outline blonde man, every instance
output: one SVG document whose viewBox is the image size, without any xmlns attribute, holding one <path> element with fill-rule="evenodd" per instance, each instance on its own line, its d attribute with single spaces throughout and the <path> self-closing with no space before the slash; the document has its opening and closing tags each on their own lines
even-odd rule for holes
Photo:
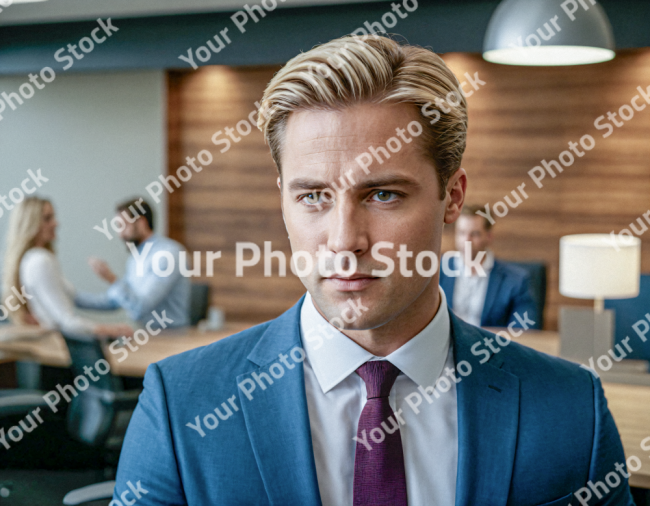
<svg viewBox="0 0 650 506">
<path fill-rule="evenodd" d="M 220 505 L 428 506 L 433 505 L 566 505 L 577 491 L 618 473 L 604 504 L 631 504 L 620 440 L 598 380 L 579 366 L 534 352 L 465 323 L 451 314 L 438 283 L 437 264 L 443 226 L 454 222 L 462 212 L 467 176 L 460 166 L 467 130 L 466 102 L 454 75 L 434 52 L 381 37 L 359 38 L 343 37 L 296 56 L 271 80 L 264 94 L 258 122 L 277 165 L 282 208 L 293 251 L 303 251 L 322 262 L 317 269 L 302 269 L 301 278 L 308 293 L 283 316 L 213 344 L 151 365 L 145 378 L 145 389 L 128 431 L 117 476 L 115 504 Z"/>
</svg>

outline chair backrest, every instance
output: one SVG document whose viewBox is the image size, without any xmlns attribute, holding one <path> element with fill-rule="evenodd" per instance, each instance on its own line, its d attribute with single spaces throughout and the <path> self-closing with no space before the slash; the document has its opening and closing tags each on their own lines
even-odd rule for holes
<svg viewBox="0 0 650 506">
<path fill-rule="evenodd" d="M 645 342 L 638 338 L 632 327 L 636 322 L 644 318 L 646 313 L 650 313 L 650 274 L 642 274 L 640 278 L 640 291 L 638 296 L 634 298 L 624 299 L 610 299 L 605 301 L 605 309 L 614 309 L 615 315 L 615 344 L 618 344 L 628 336 L 631 338 L 630 343 L 632 350 L 626 358 L 641 360 L 650 360 L 650 338 Z"/>
<path fill-rule="evenodd" d="M 75 379 L 71 385 L 78 394 L 72 398 L 67 415 L 68 430 L 74 438 L 90 445 L 96 446 L 104 443 L 110 432 L 115 415 L 111 400 L 121 389 L 120 381 L 111 374 L 110 369 L 106 372 L 106 362 L 100 341 L 90 336 L 78 336 L 67 334 L 63 334 L 71 359 L 71 369 Z M 86 373 L 84 367 L 90 368 L 90 372 Z M 83 376 L 85 380 L 77 379 Z"/>
<path fill-rule="evenodd" d="M 192 283 L 191 287 L 190 310 L 190 325 L 195 326 L 202 320 L 206 318 L 209 304 L 210 294 L 210 285 L 208 284 Z"/>
<path fill-rule="evenodd" d="M 544 312 L 546 299 L 547 285 L 547 266 L 542 262 L 508 262 L 526 270 L 530 277 L 530 284 L 532 296 L 539 316 L 539 324 L 538 328 L 542 328 L 544 320 Z"/>
<path fill-rule="evenodd" d="M 93 370 L 99 360 L 105 360 L 101 341 L 91 336 L 86 336 L 67 334 L 63 334 L 71 359 L 71 369 L 75 377 L 82 375 L 88 377 L 84 370 L 85 365 Z M 93 374 L 98 377 L 97 381 L 89 380 L 92 386 L 103 390 L 114 391 L 120 390 L 119 383 L 109 370 L 105 375 Z"/>
</svg>

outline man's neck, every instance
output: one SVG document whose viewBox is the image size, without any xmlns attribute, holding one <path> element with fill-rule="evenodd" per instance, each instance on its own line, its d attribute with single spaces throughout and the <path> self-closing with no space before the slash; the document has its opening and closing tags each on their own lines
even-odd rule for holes
<svg viewBox="0 0 650 506">
<path fill-rule="evenodd" d="M 479 254 L 483 251 L 486 253 L 482 256 L 480 263 L 481 267 L 485 267 L 486 262 L 490 253 L 489 247 L 484 250 L 480 250 L 482 251 L 477 252 L 477 254 L 472 260 L 474 261 Z M 471 267 L 470 273 L 470 277 L 477 277 L 479 274 L 478 269 L 474 267 Z"/>
<path fill-rule="evenodd" d="M 395 318 L 387 323 L 374 329 L 354 331 L 345 329 L 340 331 L 360 346 L 375 356 L 384 357 L 395 351 L 421 332 L 433 319 L 439 310 L 441 301 L 437 279 L 432 279 L 430 286 L 422 293 L 420 297 Z"/>
<path fill-rule="evenodd" d="M 153 236 L 153 231 L 149 231 L 139 238 L 139 240 L 135 243 L 136 247 L 140 247 L 142 244 Z"/>
</svg>

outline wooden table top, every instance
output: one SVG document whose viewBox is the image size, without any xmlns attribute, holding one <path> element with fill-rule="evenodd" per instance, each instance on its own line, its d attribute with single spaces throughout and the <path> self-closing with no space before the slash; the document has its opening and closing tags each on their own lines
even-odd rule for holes
<svg viewBox="0 0 650 506">
<path fill-rule="evenodd" d="M 116 375 L 143 377 L 148 365 L 163 359 L 189 350 L 207 345 L 250 327 L 251 323 L 228 323 L 222 330 L 201 332 L 196 327 L 163 331 L 155 336 L 150 336 L 149 341 L 140 347 L 135 341 L 131 341 L 131 345 L 139 349 L 132 351 L 126 347 L 121 348 L 128 352 L 128 356 L 120 362 L 117 360 L 124 357 L 123 353 L 111 353 L 106 345 L 104 349 L 105 355 L 111 366 L 112 373 Z M 0 328 L 0 352 L 4 353 L 5 357 L 17 360 L 31 360 L 45 365 L 65 367 L 70 366 L 70 357 L 64 340 L 59 332 L 44 331 L 35 326 L 19 327 L 6 325 Z"/>
<path fill-rule="evenodd" d="M 641 448 L 641 442 L 650 436 L 650 387 L 616 383 L 602 383 L 609 406 L 618 427 L 625 451 L 626 457 L 637 456 L 642 463 L 642 468 L 631 474 L 630 485 L 637 487 L 650 489 L 650 451 L 646 451 Z M 149 364 L 188 350 L 207 345 L 250 327 L 251 323 L 228 323 L 222 330 L 202 332 L 195 328 L 165 331 L 151 338 L 136 351 L 130 351 L 127 358 L 121 362 L 117 360 L 123 354 L 112 354 L 105 348 L 105 353 L 114 374 L 129 376 L 143 376 Z M 0 329 L 0 352 L 4 353 L 5 359 L 24 360 L 31 360 L 47 365 L 64 367 L 70 365 L 70 358 L 64 340 L 58 332 L 46 332 L 36 327 L 19 328 L 9 325 L 3 325 Z M 549 331 L 528 331 L 513 340 L 539 351 L 555 356 L 559 355 L 560 342 L 557 332 Z M 650 439 L 645 446 L 650 448 Z"/>
</svg>

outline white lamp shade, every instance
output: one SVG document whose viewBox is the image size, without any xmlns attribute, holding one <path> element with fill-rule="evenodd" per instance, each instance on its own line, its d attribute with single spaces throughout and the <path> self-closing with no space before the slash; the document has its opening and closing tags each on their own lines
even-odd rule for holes
<svg viewBox="0 0 650 506">
<path fill-rule="evenodd" d="M 636 297 L 639 293 L 641 254 L 641 240 L 636 237 L 616 237 L 616 246 L 613 245 L 611 236 L 606 234 L 580 234 L 565 236 L 560 239 L 559 288 L 561 294 L 568 297 L 585 299 L 624 298 Z"/>
<path fill-rule="evenodd" d="M 570 3 L 559 0 L 502 0 L 489 22 L 484 41 L 484 58 L 488 61 L 501 64 L 543 66 L 550 65 L 554 66 L 588 64 L 607 61 L 615 57 L 615 45 L 612 27 L 604 10 L 598 2 L 593 6 L 591 1 L 580 0 L 580 4 L 574 2 L 576 9 L 571 19 L 561 6 Z M 551 18 L 557 22 L 552 24 Z"/>
</svg>

